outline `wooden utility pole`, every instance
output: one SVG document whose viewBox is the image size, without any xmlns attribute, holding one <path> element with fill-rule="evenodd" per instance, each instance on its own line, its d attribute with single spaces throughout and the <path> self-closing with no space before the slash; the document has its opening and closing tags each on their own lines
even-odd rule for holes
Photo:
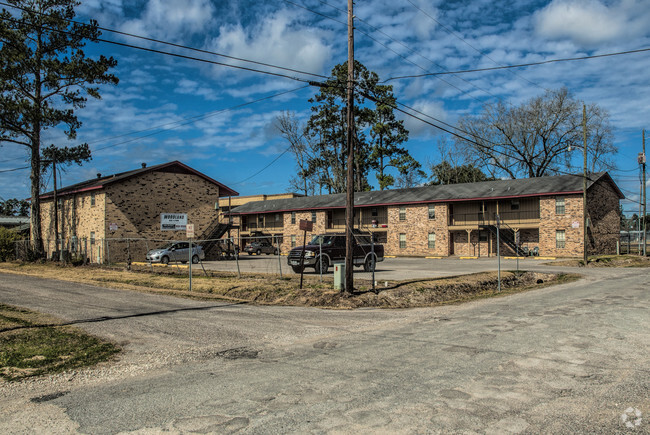
<svg viewBox="0 0 650 435">
<path fill-rule="evenodd" d="M 583 256 L 584 266 L 588 266 L 588 241 L 587 226 L 588 222 L 587 211 L 587 138 L 586 115 L 586 107 L 583 103 L 583 175 L 583 230 L 584 236 L 583 241 L 584 251 Z"/>
<path fill-rule="evenodd" d="M 346 228 L 345 291 L 350 293 L 354 290 L 353 263 L 353 238 L 354 216 L 354 106 L 354 45 L 353 0 L 348 0 L 348 66 L 347 89 L 347 143 L 348 147 L 347 164 L 347 184 L 346 207 Z"/>
<path fill-rule="evenodd" d="M 645 130 L 643 130 L 642 135 L 642 154 L 641 158 L 642 170 L 642 195 L 643 211 L 642 215 L 643 223 L 643 255 L 646 256 L 646 246 L 647 242 L 646 238 L 647 228 L 646 217 L 647 213 L 646 206 L 646 193 L 647 189 L 646 182 L 646 165 L 645 140 Z"/>
</svg>

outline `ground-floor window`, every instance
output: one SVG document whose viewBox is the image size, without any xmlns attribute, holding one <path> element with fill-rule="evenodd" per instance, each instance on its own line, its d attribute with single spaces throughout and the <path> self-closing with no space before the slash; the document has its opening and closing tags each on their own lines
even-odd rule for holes
<svg viewBox="0 0 650 435">
<path fill-rule="evenodd" d="M 556 248 L 559 249 L 564 249 L 565 247 L 565 230 L 557 230 L 556 233 Z"/>
<path fill-rule="evenodd" d="M 95 244 L 95 232 L 90 232 L 90 244 L 93 245 Z"/>
<path fill-rule="evenodd" d="M 293 235 L 291 237 L 291 248 L 296 247 L 296 237 L 297 236 Z"/>
<path fill-rule="evenodd" d="M 428 236 L 428 248 L 431 249 L 435 249 L 435 241 L 436 237 L 435 233 L 429 233 Z"/>
<path fill-rule="evenodd" d="M 399 236 L 399 248 L 401 249 L 405 249 L 406 247 L 406 234 L 404 233 L 400 233 Z"/>
</svg>

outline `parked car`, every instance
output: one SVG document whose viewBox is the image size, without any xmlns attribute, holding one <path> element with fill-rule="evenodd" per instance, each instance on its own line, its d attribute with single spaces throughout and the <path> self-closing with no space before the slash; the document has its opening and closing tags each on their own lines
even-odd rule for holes
<svg viewBox="0 0 650 435">
<path fill-rule="evenodd" d="M 171 261 L 176 262 L 187 263 L 189 259 L 189 242 L 172 242 L 160 248 L 151 250 L 145 255 L 148 262 L 167 264 Z M 205 253 L 200 245 L 192 244 L 192 263 L 196 264 L 205 258 Z"/>
<path fill-rule="evenodd" d="M 278 253 L 277 248 L 273 246 L 268 242 L 264 241 L 259 242 L 252 242 L 244 246 L 244 251 L 251 255 L 255 252 L 258 256 L 264 253 L 268 255 L 273 254 L 277 255 Z"/>
<path fill-rule="evenodd" d="M 343 261 L 345 258 L 346 242 L 346 238 L 345 234 L 326 234 L 324 235 L 315 235 L 309 243 L 303 247 L 295 247 L 289 252 L 288 259 L 288 263 L 296 273 L 302 272 L 301 263 L 301 258 L 304 252 L 303 268 L 308 267 L 313 267 L 316 273 L 327 273 L 329 266 L 336 261 Z M 373 262 L 380 262 L 384 260 L 384 249 L 383 245 L 376 243 L 372 244 L 371 235 L 366 233 L 358 233 L 354 235 L 353 254 L 353 262 L 354 266 L 363 266 L 364 270 L 368 272 L 372 270 Z"/>
</svg>

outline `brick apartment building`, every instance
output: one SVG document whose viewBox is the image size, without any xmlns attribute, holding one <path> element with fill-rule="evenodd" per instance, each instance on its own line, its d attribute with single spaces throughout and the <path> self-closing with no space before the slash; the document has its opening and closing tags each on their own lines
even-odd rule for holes
<svg viewBox="0 0 650 435">
<path fill-rule="evenodd" d="M 128 249 L 138 253 L 136 260 L 144 260 L 145 244 L 150 248 L 142 239 L 163 241 L 185 238 L 185 231 L 162 231 L 160 214 L 165 213 L 187 213 L 188 223 L 194 223 L 197 238 L 208 238 L 218 219 L 216 209 L 220 196 L 238 196 L 237 192 L 178 161 L 148 167 L 144 164 L 138 169 L 107 176 L 98 174 L 96 178 L 59 189 L 57 195 L 59 206 L 59 239 L 63 241 L 64 250 L 86 253 L 92 262 L 125 261 Z M 44 244 L 49 257 L 55 249 L 53 191 L 41 195 L 41 215 Z M 126 238 L 134 241 L 125 242 Z"/>
<path fill-rule="evenodd" d="M 501 254 L 513 255 L 517 240 L 521 248 L 520 253 L 533 252 L 546 256 L 577 257 L 583 254 L 583 204 L 581 175 L 564 175 L 526 179 L 493 181 L 355 193 L 355 228 L 375 233 L 379 242 L 384 244 L 386 255 L 407 256 L 491 256 L 496 254 L 496 215 L 500 217 Z M 275 243 L 280 243 L 282 253 L 302 244 L 302 233 L 299 229 L 299 220 L 312 220 L 314 234 L 345 231 L 345 194 L 326 195 L 250 202 L 232 209 L 231 214 L 239 227 L 233 235 L 240 238 L 240 245 L 252 236 L 266 236 Z M 624 196 L 607 173 L 594 173 L 589 175 L 587 195 L 588 239 L 588 254 L 615 253 L 619 232 L 619 202 Z"/>
</svg>

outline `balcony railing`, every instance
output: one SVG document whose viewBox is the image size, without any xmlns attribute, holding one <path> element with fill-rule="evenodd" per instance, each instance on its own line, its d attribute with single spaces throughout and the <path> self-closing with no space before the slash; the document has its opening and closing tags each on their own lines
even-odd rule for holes
<svg viewBox="0 0 650 435">
<path fill-rule="evenodd" d="M 380 228 L 387 225 L 388 221 L 387 217 L 372 217 L 363 217 L 360 222 L 359 217 L 355 217 L 354 222 L 355 228 L 358 228 L 361 223 L 361 227 L 368 228 Z M 339 218 L 337 219 L 328 219 L 326 227 L 327 229 L 344 230 L 346 225 L 346 218 Z"/>
<path fill-rule="evenodd" d="M 496 225 L 496 213 L 488 213 L 476 212 L 474 213 L 453 213 L 450 217 L 449 226 Z M 510 225 L 515 224 L 535 223 L 539 221 L 540 215 L 540 210 L 532 210 L 530 211 L 511 211 L 499 213 L 501 221 Z"/>
<path fill-rule="evenodd" d="M 283 229 L 283 222 L 282 221 L 278 222 L 269 222 L 261 224 L 257 223 L 242 223 L 242 231 L 253 231 L 274 230 L 278 230 Z"/>
</svg>

